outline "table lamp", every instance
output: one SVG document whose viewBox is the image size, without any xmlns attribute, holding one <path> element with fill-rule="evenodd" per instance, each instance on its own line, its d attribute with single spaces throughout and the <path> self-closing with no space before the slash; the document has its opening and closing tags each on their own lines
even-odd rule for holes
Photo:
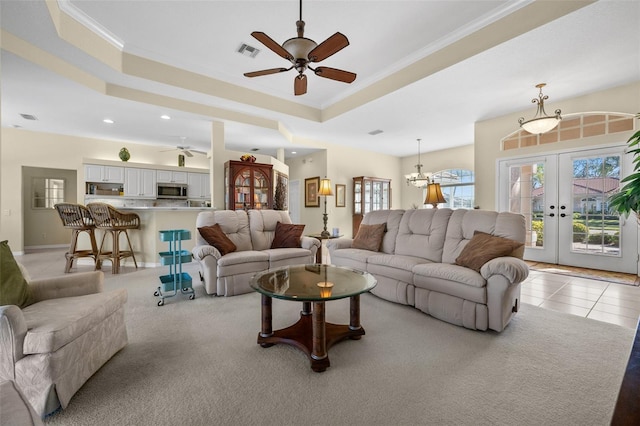
<svg viewBox="0 0 640 426">
<path fill-rule="evenodd" d="M 321 238 L 329 238 L 330 234 L 327 228 L 328 217 L 327 212 L 327 196 L 334 196 L 331 187 L 331 181 L 325 177 L 324 179 L 321 179 L 320 185 L 318 193 L 319 196 L 325 196 L 324 207 L 323 219 L 324 227 L 321 233 Z"/>
<path fill-rule="evenodd" d="M 439 183 L 429 183 L 427 187 L 427 194 L 425 199 L 424 204 L 432 204 L 434 209 L 437 209 L 437 203 L 445 203 L 446 201 L 442 193 L 441 188 Z"/>
</svg>

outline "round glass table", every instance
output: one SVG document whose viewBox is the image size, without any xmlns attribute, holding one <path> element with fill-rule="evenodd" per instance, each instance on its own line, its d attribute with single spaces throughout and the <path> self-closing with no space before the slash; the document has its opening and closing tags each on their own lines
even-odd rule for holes
<svg viewBox="0 0 640 426">
<path fill-rule="evenodd" d="M 324 371 L 330 366 L 328 351 L 331 346 L 346 339 L 358 340 L 366 333 L 360 323 L 360 295 L 374 288 L 378 281 L 371 275 L 359 270 L 331 265 L 311 264 L 288 266 L 269 270 L 256 274 L 251 281 L 251 287 L 262 294 L 262 322 L 261 331 L 258 335 L 258 344 L 266 348 L 278 343 L 293 345 L 309 356 L 312 370 L 318 372 Z M 279 330 L 272 330 L 272 298 L 302 302 L 303 306 L 299 320 L 289 327 Z M 348 325 L 327 323 L 325 319 L 325 302 L 350 297 L 350 320 Z"/>
</svg>

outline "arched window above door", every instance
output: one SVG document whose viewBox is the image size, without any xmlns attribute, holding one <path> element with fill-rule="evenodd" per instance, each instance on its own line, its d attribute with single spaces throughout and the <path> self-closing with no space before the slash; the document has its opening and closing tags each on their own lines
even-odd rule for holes
<svg viewBox="0 0 640 426">
<path fill-rule="evenodd" d="M 501 140 L 501 150 L 504 151 L 540 145 L 550 144 L 564 141 L 609 134 L 633 130 L 635 122 L 633 114 L 615 113 L 607 113 L 600 112 L 596 113 L 582 113 L 565 115 L 563 119 L 556 128 L 546 133 L 538 135 L 532 134 L 522 129 L 516 131 Z"/>
</svg>

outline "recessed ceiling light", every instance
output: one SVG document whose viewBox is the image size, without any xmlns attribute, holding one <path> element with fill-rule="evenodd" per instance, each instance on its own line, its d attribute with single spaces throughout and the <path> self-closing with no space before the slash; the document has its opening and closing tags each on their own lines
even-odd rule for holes
<svg viewBox="0 0 640 426">
<path fill-rule="evenodd" d="M 291 151 L 291 155 L 292 154 L 294 155 L 298 153 L 295 151 Z"/>
<path fill-rule="evenodd" d="M 114 124 L 114 120 L 106 118 L 107 119 L 103 119 L 103 122 L 109 124 Z"/>
<path fill-rule="evenodd" d="M 259 151 L 259 148 L 252 148 L 251 150 L 252 152 L 256 152 Z"/>
<path fill-rule="evenodd" d="M 383 131 L 383 130 L 377 129 L 378 130 L 374 130 L 367 133 L 370 135 L 376 135 L 384 132 Z"/>
<path fill-rule="evenodd" d="M 21 113 L 20 116 L 25 119 L 28 120 L 38 120 L 37 117 L 31 114 L 25 114 Z"/>
<path fill-rule="evenodd" d="M 168 115 L 165 114 L 160 117 L 160 118 L 165 120 L 169 120 L 172 118 Z"/>
</svg>

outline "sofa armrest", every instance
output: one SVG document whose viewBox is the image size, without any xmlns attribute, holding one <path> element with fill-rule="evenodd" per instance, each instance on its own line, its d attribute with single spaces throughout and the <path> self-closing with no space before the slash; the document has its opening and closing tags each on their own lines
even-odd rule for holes
<svg viewBox="0 0 640 426">
<path fill-rule="evenodd" d="M 321 247 L 321 243 L 318 239 L 310 237 L 305 236 L 301 236 L 301 247 L 305 249 L 309 250 L 315 253 Z"/>
<path fill-rule="evenodd" d="M 100 271 L 89 272 L 68 274 L 51 278 L 38 279 L 30 281 L 29 285 L 31 289 L 33 303 L 45 300 L 58 298 L 79 296 L 103 292 L 104 274 Z"/>
<path fill-rule="evenodd" d="M 336 250 L 342 249 L 351 248 L 353 243 L 353 239 L 347 238 L 339 238 L 335 239 L 331 239 L 327 241 L 327 247 L 330 253 L 332 253 Z"/>
<path fill-rule="evenodd" d="M 480 271 L 483 278 L 488 281 L 493 275 L 501 275 L 505 277 L 507 281 L 513 285 L 522 282 L 528 277 L 529 269 L 527 265 L 523 260 L 513 257 L 500 257 L 498 258 L 494 258 L 483 265 Z"/>
<path fill-rule="evenodd" d="M 193 248 L 192 251 L 192 255 L 194 259 L 200 261 L 204 260 L 208 256 L 213 256 L 218 261 L 222 256 L 218 249 L 213 246 L 209 245 L 201 245 Z"/>
<path fill-rule="evenodd" d="M 20 308 L 14 305 L 0 306 L 0 379 L 7 380 L 15 380 L 15 363 L 23 357 L 23 344 L 27 331 L 27 326 L 26 321 Z"/>
</svg>

